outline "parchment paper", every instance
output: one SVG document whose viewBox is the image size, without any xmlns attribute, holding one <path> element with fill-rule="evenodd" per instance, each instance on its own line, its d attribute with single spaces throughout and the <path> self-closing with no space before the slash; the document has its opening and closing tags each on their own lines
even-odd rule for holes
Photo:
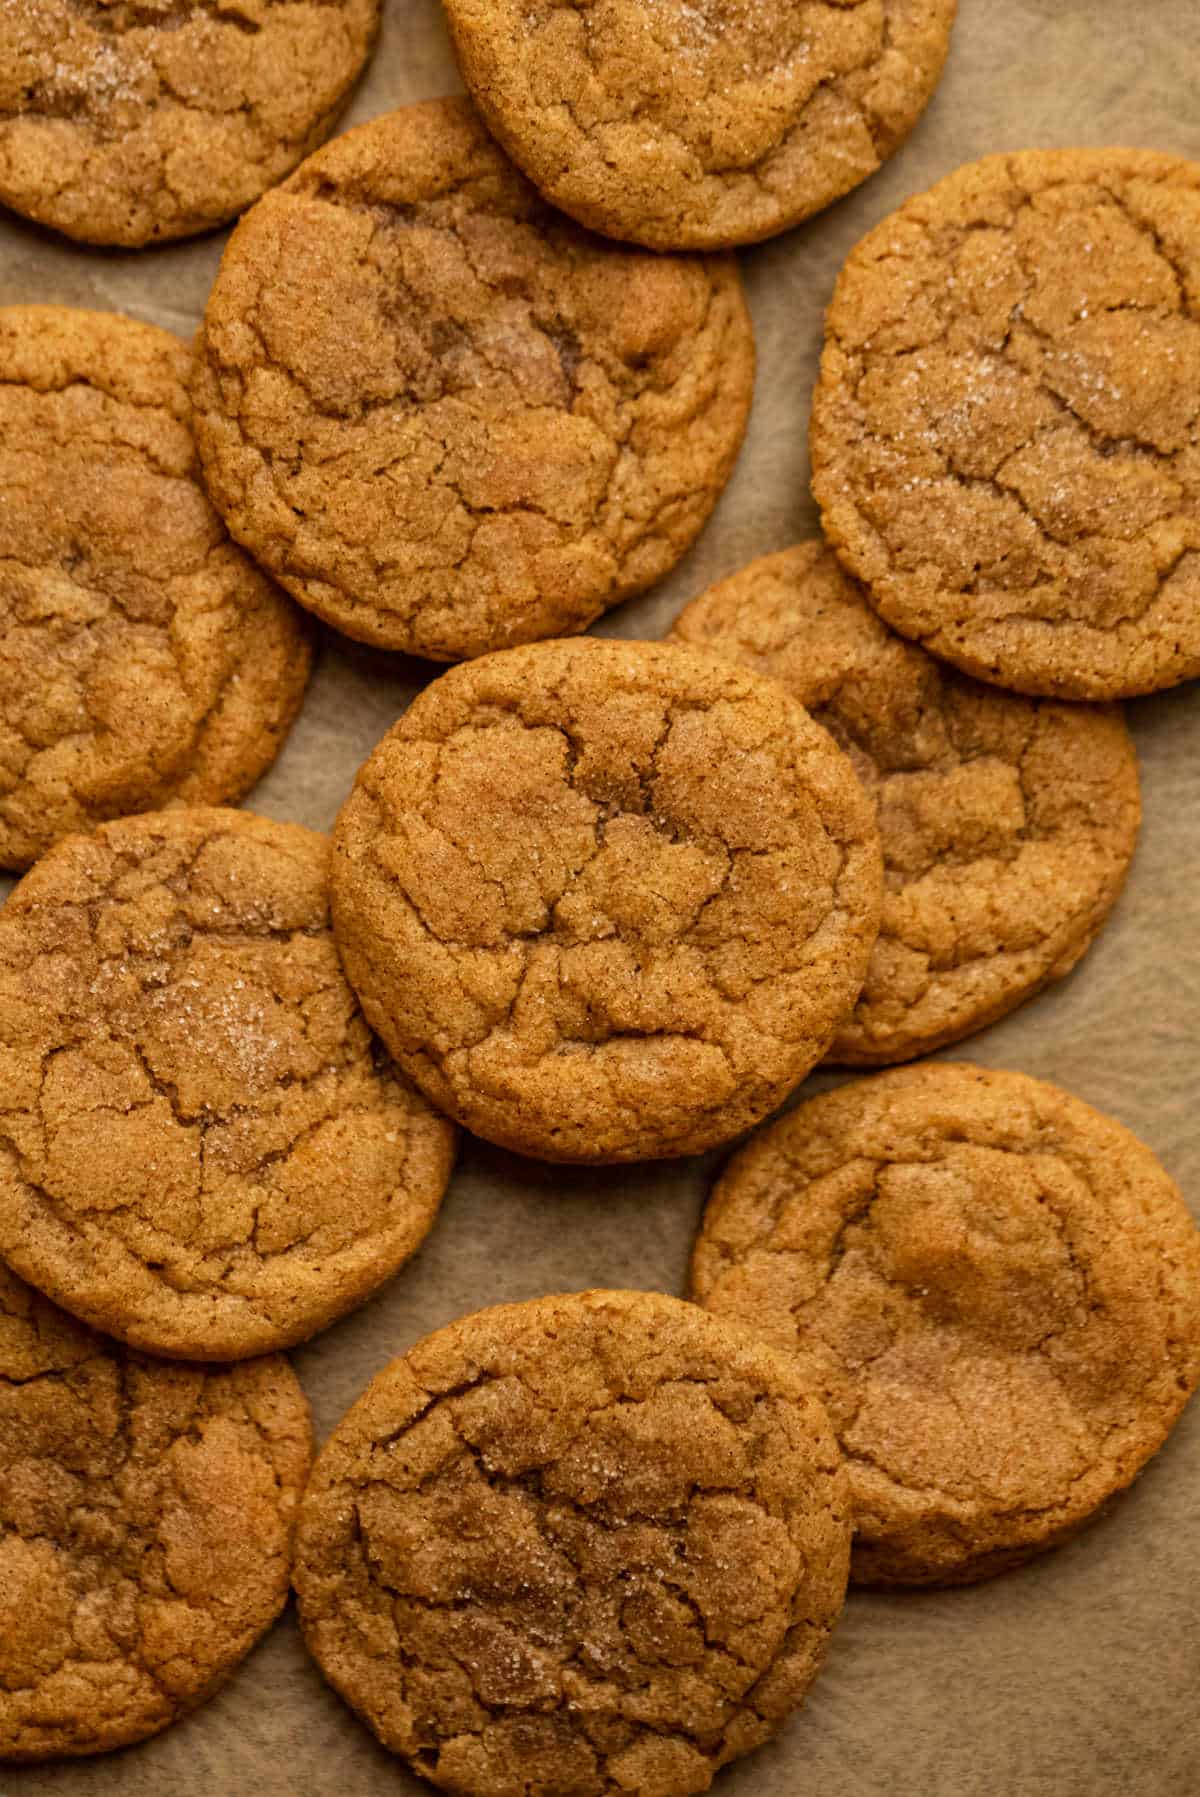
<svg viewBox="0 0 1200 1797">
<path fill-rule="evenodd" d="M 943 1594 L 851 1594 L 829 1663 L 803 1712 L 774 1744 L 720 1775 L 721 1797 L 1200 1797 L 1200 1401 L 1126 1499 L 1072 1545 L 981 1587 Z M 714 579 L 813 530 L 805 435 L 823 311 L 837 269 L 856 239 L 908 195 L 986 151 L 1052 145 L 1131 143 L 1200 158 L 1200 0 L 963 0 L 944 82 L 909 145 L 866 186 L 803 228 L 743 256 L 760 351 L 758 388 L 748 440 L 735 476 L 700 543 L 666 584 L 603 621 L 605 634 L 657 637 L 681 605 Z M 1053 1079 L 1120 1118 L 1154 1147 L 1200 1214 L 1200 1028 L 1200 686 L 1130 705 L 1142 765 L 1146 822 L 1130 885 L 1106 933 L 1069 981 L 951 1053 Z M 596 1172 L 547 1168 L 468 1140 L 432 1240 L 387 1290 L 294 1356 L 323 1438 L 376 1369 L 426 1331 L 485 1304 L 596 1285 L 682 1290 L 691 1239 L 716 1158 Z M 414 1797 L 423 1787 L 375 1743 L 309 1663 L 290 1611 L 214 1702 L 149 1743 L 98 1759 L 0 1771 L 0 1797 Z M 434 669 L 328 636 L 304 711 L 279 762 L 249 802 L 270 815 L 327 828 L 365 755 Z M 46 300 L 125 311 L 187 334 L 196 326 L 225 236 L 155 251 L 108 253 L 75 248 L 7 217 L 0 221 L 0 303 Z M 386 0 L 383 40 L 347 122 L 460 86 L 436 0 Z"/>
</svg>

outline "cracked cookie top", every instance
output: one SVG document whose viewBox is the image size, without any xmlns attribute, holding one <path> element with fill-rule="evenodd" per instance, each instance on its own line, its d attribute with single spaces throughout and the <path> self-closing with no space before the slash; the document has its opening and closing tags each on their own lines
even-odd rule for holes
<svg viewBox="0 0 1200 1797">
<path fill-rule="evenodd" d="M 30 305 L 0 311 L 0 866 L 24 868 L 60 836 L 103 820 L 171 802 L 220 803 L 241 797 L 273 761 L 303 698 L 311 657 L 303 616 L 231 540 L 200 486 L 186 386 L 190 352 L 171 334 L 118 315 Z"/>
<path fill-rule="evenodd" d="M 583 628 L 606 608 L 648 587 L 672 567 L 702 527 L 733 467 L 745 426 L 753 385 L 753 337 L 733 259 L 663 258 L 602 243 L 545 205 L 490 138 L 466 99 L 411 105 L 339 137 L 254 208 L 232 236 L 206 310 L 194 383 L 198 440 L 211 492 L 234 534 L 303 603 L 353 638 L 445 661 Z"/>
<path fill-rule="evenodd" d="M 1109 148 L 988 156 L 911 200 L 863 239 L 842 270 L 826 320 L 827 337 L 812 414 L 813 487 L 829 542 L 890 625 L 971 674 L 1020 691 L 1069 698 L 1110 698 L 1157 690 L 1200 674 L 1200 166 L 1150 152 Z"/>
<path fill-rule="evenodd" d="M 118 822 L 58 844 L 21 882 L 0 915 L 0 1249 L 17 1271 L 80 1317 L 141 1349 L 190 1359 L 234 1359 L 301 1341 L 364 1299 L 412 1254 L 433 1221 L 451 1170 L 454 1131 L 409 1085 L 374 1041 L 342 972 L 328 922 L 328 845 L 316 833 L 236 811 L 182 809 Z"/>
<path fill-rule="evenodd" d="M 462 1797 L 522 1797 L 532 1789 L 573 1797 L 639 1792 L 678 1797 L 706 1790 L 717 1768 L 762 1743 L 798 1704 L 818 1670 L 845 1591 L 849 1542 L 842 1471 L 826 1415 L 785 1356 L 675 1299 L 647 1293 L 594 1292 L 484 1310 L 428 1337 L 377 1377 L 331 1436 L 319 1458 L 301 1510 L 294 1576 L 306 1640 L 326 1675 L 389 1747 L 432 1782 Z"/>
<path fill-rule="evenodd" d="M 447 15 L 464 78 L 483 114 L 508 152 L 552 202 L 596 230 L 659 248 L 714 248 L 765 239 L 828 205 L 873 173 L 909 134 L 937 84 L 947 50 L 957 0 L 589 0 L 447 0 Z"/>
<path fill-rule="evenodd" d="M 974 682 L 889 631 L 819 538 L 752 563 L 694 600 L 677 618 L 670 637 L 713 650 L 779 680 L 842 747 L 875 805 L 886 867 L 882 925 L 857 1007 L 833 1040 L 832 1060 L 868 1064 L 905 1060 L 961 1038 L 1012 1010 L 1046 983 L 1067 974 L 1097 935 L 1122 886 L 1136 841 L 1140 812 L 1136 752 L 1117 710 L 1026 699 Z"/>
<path fill-rule="evenodd" d="M 691 1154 L 737 1133 L 769 1112 L 822 1056 L 858 994 L 879 922 L 881 868 L 872 808 L 844 755 L 779 685 L 684 646 L 586 639 L 509 650 L 454 670 L 426 688 L 365 764 L 337 822 L 333 868 L 334 924 L 346 967 L 372 1024 L 434 1102 L 490 1141 L 549 1160 L 602 1162 Z"/>
<path fill-rule="evenodd" d="M 200 232 L 228 220 L 281 178 L 328 135 L 376 39 L 380 0 L 4 0 L 0 7 L 0 204 L 84 242 L 132 247 Z"/>
<path fill-rule="evenodd" d="M 1161 1445 L 1200 1379 L 1200 1236 L 1170 1178 L 1149 1150 L 1117 1123 L 1054 1087 L 1014 1073 L 933 1062 L 860 1081 L 798 1107 L 738 1154 L 719 1182 L 704 1218 L 692 1265 L 695 1298 L 722 1317 L 743 1321 L 792 1352 L 802 1378 L 825 1400 L 846 1457 L 856 1529 L 851 1576 L 868 1583 L 961 1583 L 996 1573 L 1067 1537 L 1131 1480 Z"/>
<path fill-rule="evenodd" d="M 275 1356 L 230 1367 L 179 1366 L 148 1360 L 81 1326 L 0 1266 L 0 1760 L 29 1760 L 110 1750 L 156 1733 L 206 1699 L 229 1675 L 280 1612 L 287 1597 L 293 1522 L 312 1452 L 308 1406 L 287 1361 Z"/>
</svg>

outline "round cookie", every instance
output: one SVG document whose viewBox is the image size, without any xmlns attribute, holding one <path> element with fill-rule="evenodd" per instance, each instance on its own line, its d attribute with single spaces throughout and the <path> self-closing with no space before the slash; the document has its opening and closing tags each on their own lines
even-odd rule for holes
<svg viewBox="0 0 1200 1797">
<path fill-rule="evenodd" d="M 272 763 L 301 704 L 312 656 L 304 617 L 231 541 L 200 484 L 187 393 L 189 349 L 168 333 L 118 315 L 30 305 L 0 309 L 0 712 L 0 866 L 24 868 L 60 836 L 112 817 L 180 801 L 213 804 L 240 798 Z"/>
<path fill-rule="evenodd" d="M 1133 1478 L 1164 1441 L 1200 1378 L 1200 1236 L 1173 1183 L 1150 1151 L 1120 1125 L 1047 1083 L 964 1065 L 929 1063 L 857 1082 L 801 1106 L 750 1143 L 728 1166 L 706 1211 L 693 1260 L 694 1296 L 722 1318 L 748 1323 L 791 1352 L 803 1379 L 825 1400 L 846 1457 L 856 1530 L 851 1577 L 874 1584 L 962 1584 L 1003 1570 L 1071 1536 Z"/>
<path fill-rule="evenodd" d="M 241 0 L 233 6 L 150 7 L 123 0 L 9 0 L 0 10 L 0 203 L 83 242 L 133 247 L 203 231 L 227 221 L 287 173 L 328 135 L 375 43 L 380 0 Z"/>
<path fill-rule="evenodd" d="M 0 1267 L 0 1761 L 28 1761 L 111 1750 L 156 1733 L 202 1703 L 222 1684 L 281 1612 L 288 1593 L 293 1523 L 312 1453 L 307 1402 L 286 1360 L 275 1356 L 231 1367 L 180 1366 L 145 1359 L 80 1325 Z"/>
<path fill-rule="evenodd" d="M 126 819 L 56 845 L 19 884 L 0 917 L 0 1251 L 18 1272 L 78 1316 L 142 1350 L 197 1360 L 236 1359 L 301 1341 L 356 1305 L 395 1273 L 431 1227 L 451 1170 L 454 1132 L 393 1069 L 372 1037 L 346 983 L 328 923 L 328 844 L 316 833 L 239 812 L 196 808 Z"/>
<path fill-rule="evenodd" d="M 780 681 L 844 749 L 875 805 L 886 867 L 882 925 L 858 1004 L 833 1041 L 830 1058 L 848 1064 L 883 1064 L 927 1053 L 990 1023 L 1069 971 L 1097 936 L 1122 886 L 1134 848 L 1140 815 L 1136 752 L 1117 710 L 1037 701 L 997 691 L 959 674 L 888 630 L 819 538 L 755 561 L 695 599 L 676 619 L 670 638 L 713 650 Z"/>
<path fill-rule="evenodd" d="M 463 75 L 492 131 L 547 198 L 591 228 L 657 248 L 709 249 L 760 240 L 788 228 L 839 198 L 874 172 L 911 131 L 937 84 L 947 51 L 957 0 L 803 0 L 599 0 L 565 7 L 554 0 L 446 0 L 447 15 Z"/>
<path fill-rule="evenodd" d="M 1106 699 L 1161 689 L 1200 674 L 1200 165 L 1141 150 L 1105 149 L 1000 154 L 966 166 L 886 219 L 860 242 L 843 268 L 826 319 L 826 343 L 812 412 L 813 487 L 830 544 L 890 625 L 970 674 L 1022 692 L 1077 699 Z"/>
<path fill-rule="evenodd" d="M 211 493 L 235 536 L 304 604 L 351 637 L 443 661 L 583 629 L 606 608 L 645 589 L 668 572 L 700 531 L 733 467 L 745 426 L 753 387 L 753 332 L 733 259 L 664 258 L 603 243 L 547 207 L 496 146 L 465 99 L 445 99 L 387 114 L 337 139 L 256 206 L 233 234 L 207 306 L 194 381 L 197 437 Z"/>
<path fill-rule="evenodd" d="M 844 1482 L 827 1418 L 783 1354 L 675 1299 L 642 1292 L 593 1292 L 493 1308 L 439 1330 L 381 1372 L 327 1441 L 305 1495 L 297 1537 L 295 1582 L 306 1640 L 326 1676 L 391 1750 L 455 1797 L 517 1797 L 528 1790 L 562 1797 L 683 1796 L 706 1790 L 717 1768 L 768 1739 L 802 1700 L 819 1668 L 844 1596 L 849 1551 Z"/>
<path fill-rule="evenodd" d="M 845 757 L 779 686 L 689 647 L 588 638 L 513 649 L 451 671 L 425 689 L 365 764 L 339 817 L 334 838 L 333 909 L 338 946 L 369 1021 L 432 1101 L 483 1138 L 552 1161 L 606 1162 L 693 1154 L 750 1126 L 776 1106 L 825 1052 L 858 994 L 878 927 L 882 868 L 872 808 Z"/>
</svg>

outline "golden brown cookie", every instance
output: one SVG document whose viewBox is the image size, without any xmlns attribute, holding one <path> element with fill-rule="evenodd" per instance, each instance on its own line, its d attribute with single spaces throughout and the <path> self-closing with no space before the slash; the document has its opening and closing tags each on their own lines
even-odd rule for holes
<svg viewBox="0 0 1200 1797">
<path fill-rule="evenodd" d="M 709 249 L 759 240 L 786 229 L 839 198 L 874 172 L 911 131 L 939 81 L 957 0 L 647 0 L 603 0 L 564 5 L 557 0 L 446 0 L 446 11 L 464 78 L 491 129 L 545 197 L 593 229 L 658 248 Z"/>
<path fill-rule="evenodd" d="M 485 1138 L 545 1160 L 599 1162 L 691 1154 L 738 1133 L 772 1110 L 823 1054 L 857 997 L 878 927 L 882 868 L 872 808 L 845 757 L 779 685 L 683 646 L 585 639 L 513 649 L 452 671 L 426 688 L 365 764 L 337 822 L 333 868 L 334 923 L 346 969 L 373 1026 L 431 1100 Z"/>
<path fill-rule="evenodd" d="M 827 1418 L 786 1357 L 675 1299 L 642 1292 L 592 1292 L 489 1309 L 439 1330 L 381 1373 L 336 1429 L 320 1455 L 302 1507 L 294 1575 L 307 1642 L 327 1677 L 390 1749 L 455 1797 L 519 1797 L 532 1791 L 563 1797 L 685 1797 L 706 1790 L 717 1768 L 765 1741 L 800 1702 L 819 1669 L 844 1594 L 849 1548 L 843 1477 Z"/>
<path fill-rule="evenodd" d="M 80 1325 L 0 1266 L 0 1760 L 25 1761 L 110 1750 L 154 1734 L 201 1704 L 222 1684 L 278 1615 L 287 1598 L 293 1521 L 312 1455 L 308 1406 L 286 1359 L 276 1356 L 228 1367 L 181 1366 L 148 1360 Z"/>
<path fill-rule="evenodd" d="M 673 566 L 701 529 L 732 469 L 744 431 L 753 385 L 753 334 L 733 259 L 666 258 L 618 248 L 586 234 L 543 203 L 490 138 L 464 98 L 408 106 L 338 138 L 253 209 L 231 238 L 205 314 L 194 384 L 198 439 L 210 489 L 232 532 L 304 604 L 351 637 L 447 661 L 538 638 L 580 631 L 608 607 L 650 586 Z"/>
<path fill-rule="evenodd" d="M 31 305 L 0 310 L 0 866 L 24 868 L 60 836 L 112 817 L 177 802 L 216 803 L 241 798 L 273 761 L 301 704 L 312 656 L 303 616 L 231 540 L 200 486 L 186 390 L 190 352 L 170 334 L 119 315 Z"/>
<path fill-rule="evenodd" d="M 781 682 L 843 748 L 875 805 L 886 867 L 882 926 L 856 1010 L 837 1033 L 829 1058 L 849 1064 L 877 1064 L 913 1058 L 982 1028 L 1070 970 L 1098 934 L 1122 886 L 1135 845 L 1140 813 L 1136 752 L 1117 710 L 1036 701 L 996 691 L 959 674 L 887 629 L 819 538 L 754 562 L 694 600 L 677 618 L 670 637 L 723 654 Z"/>
<path fill-rule="evenodd" d="M 883 221 L 858 244 L 841 273 L 826 320 L 826 344 L 812 414 L 813 485 L 828 540 L 888 623 L 970 674 L 1024 692 L 1069 698 L 1111 698 L 1156 690 L 1200 674 L 1200 165 L 1147 151 L 1105 148 L 996 155 L 966 166 Z"/>
<path fill-rule="evenodd" d="M 250 204 L 328 136 L 373 46 L 378 28 L 379 0 L 238 0 L 238 5 L 144 5 L 135 0 L 8 0 L 0 9 L 0 203 L 84 242 L 130 246 L 189 235 L 222 223 Z"/>
<path fill-rule="evenodd" d="M 328 924 L 328 846 L 323 836 L 241 812 L 196 808 L 119 821 L 57 844 L 20 883 L 0 917 L 0 1251 L 17 1271 L 81 1318 L 146 1351 L 201 1360 L 239 1358 L 303 1340 L 366 1298 L 414 1252 L 432 1223 L 449 1176 L 454 1133 L 393 1068 L 372 1037 L 345 980 Z"/>
<path fill-rule="evenodd" d="M 852 1577 L 880 1585 L 964 1583 L 1001 1571 L 1071 1536 L 1133 1478 L 1164 1441 L 1200 1378 L 1200 1236 L 1174 1184 L 1150 1151 L 1120 1125 L 1047 1083 L 964 1065 L 926 1063 L 858 1082 L 802 1105 L 751 1142 L 727 1167 L 705 1214 L 692 1265 L 696 1299 L 724 1318 L 747 1323 L 792 1352 L 802 1378 L 825 1400 L 847 1460 L 856 1524 Z"/>
</svg>

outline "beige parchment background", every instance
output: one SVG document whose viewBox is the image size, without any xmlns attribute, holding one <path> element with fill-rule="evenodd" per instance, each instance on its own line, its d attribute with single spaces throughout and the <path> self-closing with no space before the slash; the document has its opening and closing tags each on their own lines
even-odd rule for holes
<svg viewBox="0 0 1200 1797">
<path fill-rule="evenodd" d="M 1084 1537 L 1030 1567 L 971 1590 L 913 1595 L 852 1594 L 827 1668 L 804 1711 L 772 1746 L 720 1775 L 722 1797 L 1200 1797 L 1200 1402 L 1129 1496 Z M 963 0 L 944 83 L 909 145 L 871 182 L 820 218 L 743 257 L 759 344 L 759 383 L 748 440 L 733 480 L 701 541 L 666 585 L 603 622 L 607 634 L 653 636 L 708 582 L 813 530 L 805 429 L 825 306 L 837 268 L 856 239 L 905 197 L 980 153 L 1045 145 L 1136 143 L 1200 159 L 1200 0 Z M 1200 689 L 1193 686 L 1129 707 L 1142 763 L 1146 823 L 1131 883 L 1107 933 L 1071 979 L 955 1053 L 1055 1080 L 1123 1120 L 1155 1148 L 1200 1213 Z M 601 1284 L 681 1291 L 690 1242 L 715 1159 L 594 1172 L 547 1168 L 468 1141 L 432 1240 L 387 1291 L 294 1356 L 323 1437 L 371 1375 L 422 1333 L 488 1303 Z M 1 1797 L 417 1797 L 419 1785 L 346 1710 L 308 1662 L 291 1611 L 220 1695 L 194 1717 L 146 1744 L 100 1759 L 0 1771 Z M 251 800 L 267 814 L 327 828 L 367 752 L 434 669 L 327 637 L 304 712 L 278 764 Z M 197 325 L 224 234 L 150 252 L 84 251 L 6 217 L 0 221 L 0 303 L 47 300 L 124 311 L 188 334 Z M 460 86 L 436 0 L 386 0 L 382 45 L 349 113 L 350 122 Z"/>
</svg>

